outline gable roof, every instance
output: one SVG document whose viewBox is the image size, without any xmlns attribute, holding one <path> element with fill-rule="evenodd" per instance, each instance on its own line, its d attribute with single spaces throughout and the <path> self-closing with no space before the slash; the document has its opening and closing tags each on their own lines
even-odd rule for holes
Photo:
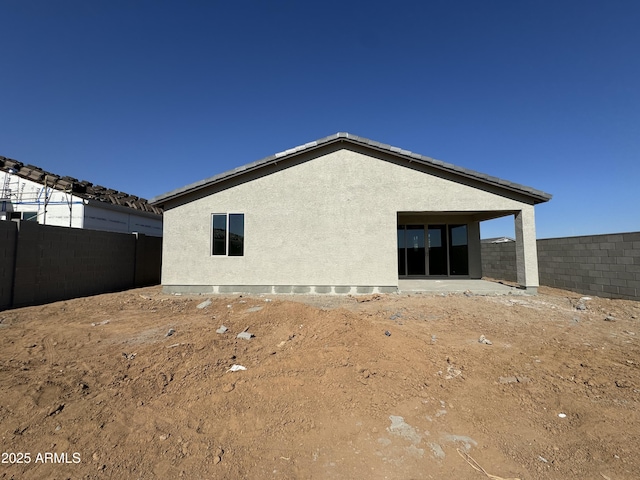
<svg viewBox="0 0 640 480">
<path fill-rule="evenodd" d="M 330 144 L 340 142 L 363 146 L 386 153 L 411 162 L 418 163 L 443 171 L 515 192 L 531 198 L 535 204 L 542 203 L 550 200 L 552 195 L 536 189 L 444 162 L 403 149 L 344 132 L 340 132 L 275 154 L 262 159 L 193 183 L 152 198 L 148 201 L 154 205 L 162 205 L 166 202 L 196 191 L 209 187 L 225 180 L 251 172 L 269 165 Z"/>
<path fill-rule="evenodd" d="M 146 199 L 91 183 L 85 180 L 80 181 L 75 178 L 67 176 L 61 177 L 30 164 L 25 165 L 16 160 L 0 156 L 0 170 L 33 182 L 41 184 L 57 190 L 69 192 L 76 196 L 87 200 L 122 206 L 143 212 L 162 215 L 162 208 L 150 204 Z"/>
</svg>

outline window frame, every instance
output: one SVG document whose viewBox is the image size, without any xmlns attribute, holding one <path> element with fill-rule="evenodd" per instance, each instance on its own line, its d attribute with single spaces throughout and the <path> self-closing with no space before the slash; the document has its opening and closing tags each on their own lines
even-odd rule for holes
<svg viewBox="0 0 640 480">
<path fill-rule="evenodd" d="M 15 211 L 13 212 L 9 212 L 12 220 L 16 219 L 26 221 L 33 221 L 38 222 L 38 211 Z"/>
<path fill-rule="evenodd" d="M 220 212 L 218 213 L 211 213 L 210 220 L 210 247 L 209 251 L 211 257 L 243 257 L 245 254 L 244 246 L 245 214 L 237 212 L 226 212 L 224 213 Z M 242 249 L 241 254 L 230 254 L 231 248 L 230 216 L 235 215 L 241 216 L 242 220 Z M 224 253 L 214 253 L 215 243 L 215 235 L 214 220 L 216 216 L 220 217 L 224 217 L 225 221 L 224 228 L 225 232 L 224 245 Z"/>
</svg>

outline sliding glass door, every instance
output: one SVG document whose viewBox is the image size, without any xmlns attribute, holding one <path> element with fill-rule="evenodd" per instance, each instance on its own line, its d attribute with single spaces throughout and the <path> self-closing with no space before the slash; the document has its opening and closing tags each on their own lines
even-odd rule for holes
<svg viewBox="0 0 640 480">
<path fill-rule="evenodd" d="M 424 276 L 426 273 L 426 268 L 425 231 L 423 225 L 399 225 L 397 230 L 398 240 L 398 274 L 401 276 Z"/>
<path fill-rule="evenodd" d="M 398 276 L 465 276 L 469 274 L 468 233 L 467 224 L 455 225 L 437 224 L 428 226 L 425 232 L 424 225 L 398 225 L 397 234 Z"/>
</svg>

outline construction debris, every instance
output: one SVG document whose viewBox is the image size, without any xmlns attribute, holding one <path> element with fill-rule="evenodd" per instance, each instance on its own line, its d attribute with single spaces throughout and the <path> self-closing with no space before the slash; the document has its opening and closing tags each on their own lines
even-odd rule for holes
<svg viewBox="0 0 640 480">
<path fill-rule="evenodd" d="M 196 308 L 201 309 L 203 309 L 207 307 L 212 303 L 211 299 L 208 299 L 198 305 L 197 306 Z"/>
<path fill-rule="evenodd" d="M 235 364 L 234 364 L 226 371 L 228 372 L 232 372 L 243 371 L 247 370 L 247 368 L 241 365 Z"/>
</svg>

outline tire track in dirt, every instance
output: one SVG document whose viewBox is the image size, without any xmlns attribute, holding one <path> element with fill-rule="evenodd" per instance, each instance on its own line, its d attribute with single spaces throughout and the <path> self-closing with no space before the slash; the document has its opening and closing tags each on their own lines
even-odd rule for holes
<svg viewBox="0 0 640 480">
<path fill-rule="evenodd" d="M 54 365 L 57 357 L 55 350 L 54 343 L 50 336 L 45 336 L 42 341 L 44 349 L 45 358 L 48 365 Z"/>
</svg>

